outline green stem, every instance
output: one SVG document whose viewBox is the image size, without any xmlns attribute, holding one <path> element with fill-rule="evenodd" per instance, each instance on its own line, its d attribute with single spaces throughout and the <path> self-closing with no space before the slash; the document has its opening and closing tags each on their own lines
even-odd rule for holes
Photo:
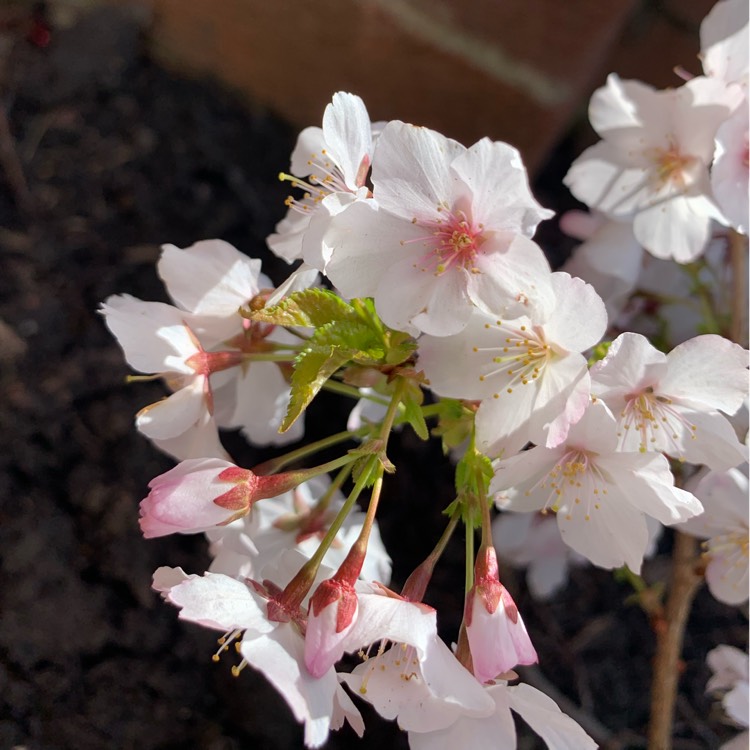
<svg viewBox="0 0 750 750">
<path fill-rule="evenodd" d="M 465 524 L 465 591 L 468 595 L 474 584 L 474 570 L 475 548 L 474 530 L 472 524 Z"/>
<path fill-rule="evenodd" d="M 282 455 L 269 460 L 258 465 L 253 470 L 256 474 L 263 475 L 267 475 L 275 473 L 289 464 L 332 446 L 345 441 L 366 435 L 368 430 L 367 428 L 360 428 L 359 430 L 351 431 L 343 431 L 306 445 Z"/>
<path fill-rule="evenodd" d="M 330 502 L 335 493 L 339 490 L 351 473 L 353 466 L 351 463 L 344 466 L 338 473 L 325 493 L 318 499 L 313 512 L 319 514 L 325 512 L 330 504 Z"/>
<path fill-rule="evenodd" d="M 354 487 L 320 543 L 318 548 L 309 561 L 305 564 L 300 572 L 306 571 L 314 577 L 324 557 L 334 540 L 343 523 L 353 508 L 370 477 L 370 473 L 380 461 L 378 456 L 372 455 L 367 460 Z"/>
</svg>

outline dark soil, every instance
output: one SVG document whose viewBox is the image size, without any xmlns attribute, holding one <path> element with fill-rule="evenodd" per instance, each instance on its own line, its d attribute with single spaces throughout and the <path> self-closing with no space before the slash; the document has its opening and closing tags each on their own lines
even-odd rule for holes
<svg viewBox="0 0 750 750">
<path fill-rule="evenodd" d="M 143 52 L 140 30 L 127 14 L 108 11 L 87 16 L 76 28 L 53 30 L 49 46 L 28 42 L 29 18 L 8 31 L 2 93 L 10 130 L 0 129 L 0 313 L 0 748 L 38 750 L 300 748 L 301 732 L 281 698 L 250 668 L 234 679 L 227 663 L 213 664 L 214 633 L 183 623 L 149 588 L 153 569 L 166 563 L 201 573 L 209 560 L 202 537 L 183 537 L 144 542 L 137 527 L 137 507 L 149 480 L 172 465 L 133 429 L 133 413 L 162 394 L 159 384 L 126 385 L 124 358 L 95 311 L 108 294 L 127 293 L 146 299 L 165 299 L 154 269 L 161 242 L 186 246 L 199 239 L 218 237 L 263 260 L 266 272 L 280 281 L 286 266 L 268 255 L 263 241 L 283 212 L 284 191 L 275 177 L 287 165 L 295 134 L 267 113 L 244 108 L 214 83 L 187 81 L 158 68 Z M 643 611 L 625 602 L 630 590 L 604 571 L 575 570 L 569 587 L 549 605 L 536 604 L 524 591 L 522 576 L 508 577 L 541 658 L 541 667 L 528 678 L 548 681 L 608 731 L 611 748 L 643 747 L 653 635 Z M 401 583 L 432 546 L 442 529 L 441 510 L 451 499 L 452 475 L 437 446 L 425 446 L 407 431 L 396 440 L 398 473 L 387 483 L 382 533 L 395 558 L 395 584 Z M 719 605 L 702 590 L 691 615 L 676 727 L 676 749 L 715 748 L 731 734 L 703 691 L 708 674 L 703 662 L 707 651 L 720 643 L 746 644 L 746 622 L 738 611 Z M 428 595 L 439 608 L 446 638 L 455 637 L 462 600 L 462 548 L 451 548 Z M 361 744 L 346 730 L 332 737 L 329 747 L 406 747 L 405 736 L 364 709 L 369 728 Z M 314 406 L 308 422 L 311 436 L 340 429 L 343 411 L 324 401 Z M 543 203 L 554 208 L 568 200 L 557 186 L 569 155 L 561 151 L 544 179 Z M 232 439 L 232 454 L 247 467 L 268 455 Z M 658 577 L 667 569 L 669 538 L 648 571 Z M 543 240 L 557 253 L 565 249 L 549 230 Z M 521 747 L 533 748 L 535 740 L 524 738 Z"/>
</svg>

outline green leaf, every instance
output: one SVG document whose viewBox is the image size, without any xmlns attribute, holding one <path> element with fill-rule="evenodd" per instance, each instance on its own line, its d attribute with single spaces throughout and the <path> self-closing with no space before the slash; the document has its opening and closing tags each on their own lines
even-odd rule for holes
<svg viewBox="0 0 750 750">
<path fill-rule="evenodd" d="M 413 382 L 406 387 L 402 399 L 404 410 L 403 416 L 410 425 L 419 438 L 424 441 L 428 440 L 429 436 L 428 428 L 421 409 L 421 404 L 423 400 L 423 393 L 417 384 Z"/>
<path fill-rule="evenodd" d="M 294 369 L 291 379 L 291 395 L 287 412 L 280 428 L 280 433 L 288 430 L 312 400 L 328 378 L 350 359 L 350 352 L 331 346 L 326 349 L 306 349 L 299 354 L 295 361 Z"/>
<path fill-rule="evenodd" d="M 311 288 L 293 293 L 275 305 L 257 310 L 249 310 L 245 307 L 240 311 L 243 316 L 256 321 L 286 326 L 319 327 L 333 321 L 347 320 L 358 320 L 357 311 L 333 292 L 322 288 Z"/>
<path fill-rule="evenodd" d="M 307 343 L 312 349 L 334 347 L 346 350 L 348 354 L 348 358 L 360 365 L 377 365 L 383 362 L 385 354 L 382 339 L 366 324 L 360 321 L 343 320 L 330 322 L 318 328 Z"/>
</svg>

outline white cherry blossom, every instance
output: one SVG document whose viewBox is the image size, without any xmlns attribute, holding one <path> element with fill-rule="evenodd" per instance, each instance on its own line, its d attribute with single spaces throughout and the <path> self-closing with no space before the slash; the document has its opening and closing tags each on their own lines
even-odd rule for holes
<svg viewBox="0 0 750 750">
<path fill-rule="evenodd" d="M 373 296 L 379 316 L 391 327 L 402 330 L 418 330 L 438 336 L 456 333 L 465 327 L 474 306 L 506 316 L 526 315 L 545 320 L 553 303 L 549 285 L 549 266 L 540 248 L 529 239 L 540 221 L 552 215 L 537 204 L 530 192 L 525 170 L 517 151 L 506 144 L 483 139 L 468 149 L 432 130 L 392 120 L 384 129 L 375 148 L 372 177 L 374 201 L 356 201 L 333 218 L 324 243 L 333 250 L 325 270 L 332 282 L 348 297 Z"/>
<path fill-rule="evenodd" d="M 703 77 L 694 78 L 677 89 L 658 91 L 638 81 L 623 81 L 611 74 L 605 86 L 594 93 L 588 110 L 591 123 L 603 140 L 585 151 L 572 166 L 564 182 L 579 200 L 613 218 L 632 219 L 635 237 L 646 250 L 659 258 L 672 258 L 681 264 L 693 260 L 701 254 L 709 240 L 711 220 L 726 221 L 710 196 L 709 169 L 714 153 L 714 139 L 718 128 L 741 102 L 741 92 L 728 89 L 719 81 Z"/>
<path fill-rule="evenodd" d="M 617 451 L 616 423 L 608 409 L 599 401 L 589 407 L 580 421 L 571 428 L 565 443 L 553 449 L 538 447 L 495 463 L 495 474 L 490 486 L 492 493 L 513 489 L 503 495 L 505 508 L 516 511 L 555 511 L 563 540 L 576 551 L 601 568 L 614 568 L 625 564 L 638 573 L 650 540 L 644 513 L 667 525 L 673 525 L 701 513 L 702 505 L 692 494 L 676 487 L 667 461 L 661 454 Z"/>
<path fill-rule="evenodd" d="M 734 229 L 744 234 L 748 234 L 748 186 L 749 176 L 748 165 L 749 137 L 748 133 L 749 127 L 748 102 L 746 98 L 737 109 L 718 129 L 716 139 L 716 151 L 711 172 L 711 182 L 714 198 Z"/>
<path fill-rule="evenodd" d="M 276 232 L 268 237 L 267 242 L 273 252 L 288 262 L 303 258 L 318 270 L 323 270 L 324 260 L 320 250 L 320 242 L 330 216 L 338 211 L 340 200 L 365 199 L 368 193 L 365 183 L 372 160 L 373 142 L 373 128 L 363 100 L 354 94 L 337 92 L 324 112 L 322 127 L 308 127 L 301 132 L 291 158 L 290 175 L 280 175 L 294 187 L 303 191 L 301 198 L 288 197 L 286 203 L 289 209 L 287 215 L 276 228 Z"/>
<path fill-rule="evenodd" d="M 666 355 L 656 349 L 640 334 L 624 333 L 613 342 L 606 357 L 591 369 L 592 393 L 605 401 L 617 418 L 620 448 L 624 450 L 661 451 L 677 459 L 704 464 L 716 470 L 725 470 L 746 460 L 747 448 L 739 442 L 729 421 L 721 412 L 731 415 L 739 409 L 748 391 L 748 352 L 741 347 L 717 335 L 698 336 L 681 344 Z"/>
<path fill-rule="evenodd" d="M 549 320 L 536 325 L 529 317 L 505 320 L 475 310 L 462 333 L 448 337 L 422 336 L 419 343 L 419 366 L 423 368 L 432 389 L 443 396 L 481 400 L 476 419 L 477 444 L 482 451 L 493 457 L 514 455 L 530 440 L 553 448 L 564 440 L 571 425 L 580 419 L 589 402 L 590 384 L 586 358 L 580 353 L 598 343 L 607 326 L 607 315 L 602 301 L 591 286 L 565 273 L 554 273 L 551 278 L 555 302 Z"/>
<path fill-rule="evenodd" d="M 704 505 L 705 513 L 687 522 L 680 527 L 686 533 L 706 539 L 703 545 L 707 562 L 705 574 L 707 584 L 714 597 L 727 604 L 737 605 L 748 600 L 748 551 L 750 544 L 748 536 L 748 487 L 747 464 L 740 469 L 730 469 L 725 472 L 701 472 L 687 486 Z"/>
</svg>

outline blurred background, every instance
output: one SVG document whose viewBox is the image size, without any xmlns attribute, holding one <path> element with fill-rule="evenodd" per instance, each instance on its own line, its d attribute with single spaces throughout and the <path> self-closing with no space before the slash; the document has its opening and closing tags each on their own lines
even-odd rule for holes
<svg viewBox="0 0 750 750">
<path fill-rule="evenodd" d="M 286 167 L 299 128 L 320 122 L 324 107 L 337 89 L 362 95 L 373 120 L 399 118 L 432 127 L 469 145 L 484 135 L 518 146 L 529 167 L 540 203 L 559 212 L 575 204 L 560 182 L 573 158 L 596 138 L 584 119 L 588 97 L 610 70 L 660 86 L 679 84 L 674 65 L 698 73 L 698 28 L 711 0 L 265 0 L 160 0 L 107 4 L 85 0 L 43 3 L 0 1 L 0 747 L 34 750 L 300 748 L 301 732 L 282 700 L 250 668 L 234 679 L 228 662 L 213 664 L 214 634 L 180 622 L 150 589 L 152 571 L 165 563 L 201 573 L 209 561 L 202 537 L 142 540 L 137 525 L 137 507 L 150 479 L 172 466 L 132 428 L 134 412 L 163 395 L 159 383 L 126 385 L 123 357 L 94 311 L 109 294 L 126 293 L 150 300 L 166 299 L 153 267 L 164 241 L 184 246 L 216 236 L 263 260 L 265 270 L 278 283 L 289 269 L 265 250 L 265 238 L 284 213 L 285 190 L 275 176 Z M 542 659 L 527 679 L 570 705 L 604 748 L 644 748 L 653 635 L 644 613 L 626 600 L 631 590 L 608 572 L 574 568 L 568 588 L 544 605 L 528 596 L 522 574 L 503 571 Z M 441 511 L 452 499 L 452 471 L 436 445 L 423 445 L 407 430 L 393 442 L 398 471 L 386 488 L 381 532 L 394 557 L 394 586 L 400 585 L 431 548 L 442 529 Z M 715 748 L 732 733 L 705 692 L 707 651 L 720 643 L 747 644 L 746 619 L 701 591 L 691 616 L 677 714 L 675 749 Z M 440 608 L 443 635 L 454 639 L 463 600 L 462 546 L 460 541 L 440 567 L 428 601 Z M 406 747 L 406 737 L 364 709 L 369 729 L 361 743 L 347 730 L 333 736 L 329 747 Z M 347 408 L 320 397 L 306 422 L 313 439 L 342 428 Z M 556 267 L 571 249 L 552 221 L 545 223 L 538 238 Z M 229 451 L 246 467 L 271 455 L 228 435 Z M 669 535 L 644 574 L 656 581 L 667 574 Z M 521 733 L 520 750 L 538 747 L 533 736 Z"/>
</svg>

